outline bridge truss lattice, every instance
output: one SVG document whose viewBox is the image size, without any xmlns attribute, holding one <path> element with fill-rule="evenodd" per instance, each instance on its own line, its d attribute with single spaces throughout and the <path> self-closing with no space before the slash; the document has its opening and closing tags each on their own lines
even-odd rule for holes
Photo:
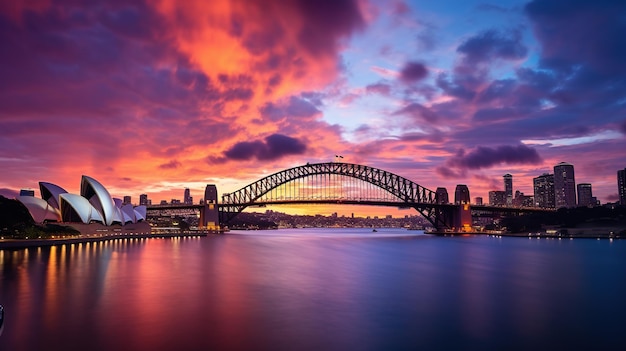
<svg viewBox="0 0 626 351">
<path fill-rule="evenodd" d="M 364 204 L 383 204 L 388 206 L 413 207 L 432 224 L 436 227 L 440 227 L 444 221 L 437 204 L 436 193 L 406 178 L 384 170 L 368 166 L 348 163 L 329 162 L 303 165 L 280 171 L 256 181 L 232 193 L 223 194 L 220 209 L 221 223 L 227 223 L 239 213 L 249 206 L 270 204 L 329 203 Z"/>
</svg>

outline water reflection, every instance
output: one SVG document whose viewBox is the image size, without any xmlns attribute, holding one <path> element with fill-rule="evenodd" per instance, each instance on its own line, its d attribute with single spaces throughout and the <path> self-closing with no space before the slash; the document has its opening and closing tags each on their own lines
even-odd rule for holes
<svg viewBox="0 0 626 351">
<path fill-rule="evenodd" d="M 54 348 L 99 350 L 296 349 L 302 350 L 341 349 L 379 350 L 384 349 L 508 349 L 588 347 L 610 349 L 626 341 L 623 335 L 626 286 L 622 275 L 626 268 L 626 243 L 622 241 L 558 241 L 479 237 L 438 238 L 401 230 L 381 230 L 377 233 L 360 230 L 304 230 L 242 232 L 204 238 L 159 239 L 123 239 L 96 243 L 0 252 L 1 271 L 0 301 L 7 310 L 8 321 L 0 341 L 3 349 L 37 350 Z"/>
</svg>

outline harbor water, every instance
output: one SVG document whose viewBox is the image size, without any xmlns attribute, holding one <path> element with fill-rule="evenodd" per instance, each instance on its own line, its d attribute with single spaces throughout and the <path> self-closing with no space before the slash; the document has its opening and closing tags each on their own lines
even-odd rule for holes
<svg viewBox="0 0 626 351">
<path fill-rule="evenodd" d="M 513 350 L 583 349 L 622 350 L 626 342 L 626 240 L 548 239 L 478 236 L 437 237 L 403 229 L 285 229 L 270 231 L 239 231 L 199 238 L 121 239 L 102 242 L 22 249 L 0 250 L 0 302 L 5 312 L 4 329 L 0 339 L 0 350 L 403 350 L 483 350 L 490 349 Z"/>
</svg>

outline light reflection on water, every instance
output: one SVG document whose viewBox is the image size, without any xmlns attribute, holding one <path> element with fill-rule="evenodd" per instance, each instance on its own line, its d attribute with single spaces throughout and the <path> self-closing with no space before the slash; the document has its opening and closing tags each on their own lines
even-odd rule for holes
<svg viewBox="0 0 626 351">
<path fill-rule="evenodd" d="M 626 241 L 565 240 L 477 237 L 433 237 L 414 231 L 380 229 L 376 232 L 363 229 L 296 229 L 275 231 L 235 232 L 222 236 L 176 239 L 134 239 L 0 252 L 0 303 L 5 306 L 7 321 L 0 342 L 0 350 L 137 350 L 272 349 L 276 350 L 489 349 L 533 349 L 568 348 L 621 349 L 626 341 Z"/>
</svg>

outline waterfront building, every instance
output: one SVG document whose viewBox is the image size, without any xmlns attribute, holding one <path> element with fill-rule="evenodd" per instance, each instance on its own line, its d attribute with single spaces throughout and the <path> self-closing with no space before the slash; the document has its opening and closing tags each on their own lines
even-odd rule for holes
<svg viewBox="0 0 626 351">
<path fill-rule="evenodd" d="M 534 197 L 534 205 L 538 207 L 545 208 L 555 208 L 555 196 L 554 179 L 554 175 L 545 173 L 540 176 L 533 179 Z"/>
<path fill-rule="evenodd" d="M 20 196 L 35 196 L 35 193 L 33 189 L 21 189 L 19 195 Z"/>
<path fill-rule="evenodd" d="M 145 206 L 149 205 L 150 204 L 148 198 L 147 194 L 141 194 L 139 198 L 139 204 Z"/>
<path fill-rule="evenodd" d="M 592 185 L 588 183 L 581 183 L 577 185 L 578 206 L 583 207 L 590 207 L 595 206 L 595 202 L 592 193 Z"/>
<path fill-rule="evenodd" d="M 455 193 L 455 203 L 456 205 L 463 204 L 470 204 L 470 194 L 467 185 L 463 184 L 459 184 L 456 186 Z"/>
<path fill-rule="evenodd" d="M 55 184 L 44 182 L 39 182 L 41 199 L 33 196 L 19 196 L 15 198 L 25 206 L 36 223 L 53 222 L 87 224 L 98 223 L 107 227 L 115 224 L 124 225 L 128 223 L 135 223 L 144 221 L 146 217 L 146 209 L 144 205 L 133 208 L 131 204 L 123 206 L 121 199 L 112 198 L 106 188 L 93 178 L 83 175 L 81 179 L 80 194 L 72 194 Z"/>
<path fill-rule="evenodd" d="M 449 202 L 449 198 L 447 190 L 445 187 L 438 187 L 436 190 L 436 203 L 439 204 L 448 204 Z"/>
<path fill-rule="evenodd" d="M 617 181 L 618 187 L 619 201 L 621 205 L 626 206 L 626 167 L 625 169 L 617 171 Z"/>
<path fill-rule="evenodd" d="M 512 204 L 513 196 L 513 176 L 510 174 L 506 174 L 503 176 L 504 184 L 504 189 L 506 202 L 507 206 Z"/>
<path fill-rule="evenodd" d="M 503 206 L 507 204 L 506 196 L 506 192 L 497 190 L 498 191 L 490 191 L 489 194 L 489 204 L 493 206 Z"/>
<path fill-rule="evenodd" d="M 518 207 L 533 207 L 534 205 L 534 196 L 532 195 L 524 195 L 524 193 L 517 190 L 515 193 L 515 195 L 513 200 L 512 205 Z"/>
<path fill-rule="evenodd" d="M 561 162 L 554 166 L 554 180 L 555 202 L 555 207 L 558 208 L 567 207 L 569 208 L 576 207 L 576 189 L 574 171 L 574 165 L 565 162 Z"/>
</svg>

